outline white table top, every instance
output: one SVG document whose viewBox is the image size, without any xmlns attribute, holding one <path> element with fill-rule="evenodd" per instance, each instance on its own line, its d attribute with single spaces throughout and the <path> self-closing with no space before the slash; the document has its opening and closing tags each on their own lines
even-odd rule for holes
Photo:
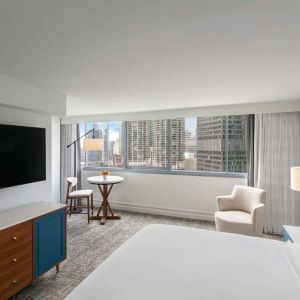
<svg viewBox="0 0 300 300">
<path fill-rule="evenodd" d="M 116 176 L 108 175 L 106 177 L 102 176 L 96 176 L 88 177 L 87 180 L 90 184 L 95 184 L 99 185 L 108 184 L 114 184 L 121 183 L 124 179 L 124 178 L 120 176 Z"/>
<path fill-rule="evenodd" d="M 300 227 L 297 226 L 283 225 L 284 228 L 294 243 L 300 243 Z"/>
<path fill-rule="evenodd" d="M 38 217 L 66 207 L 66 205 L 58 203 L 50 202 L 37 202 L 35 203 L 30 203 L 6 210 L 0 212 L 0 230 L 10 227 L 29 220 L 34 219 Z"/>
</svg>

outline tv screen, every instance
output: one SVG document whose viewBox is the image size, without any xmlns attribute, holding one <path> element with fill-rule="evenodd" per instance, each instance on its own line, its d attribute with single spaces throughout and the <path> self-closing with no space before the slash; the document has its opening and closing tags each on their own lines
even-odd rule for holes
<svg viewBox="0 0 300 300">
<path fill-rule="evenodd" d="M 19 126 L 5 125 L 0 124 L 0 188 L 2 188 L 40 181 L 46 180 L 46 132 L 45 128 L 39 128 Z"/>
</svg>

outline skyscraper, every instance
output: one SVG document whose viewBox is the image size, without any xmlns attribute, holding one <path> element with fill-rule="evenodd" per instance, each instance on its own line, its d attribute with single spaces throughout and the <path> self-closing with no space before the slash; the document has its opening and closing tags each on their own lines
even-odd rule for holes
<svg viewBox="0 0 300 300">
<path fill-rule="evenodd" d="M 87 160 L 87 164 L 91 166 L 92 165 L 101 165 L 103 160 L 103 148 L 101 149 L 98 150 L 100 151 L 88 151 L 86 152 Z M 93 128 L 95 128 L 94 134 L 93 132 L 92 137 L 96 138 L 97 139 L 103 139 L 103 133 L 101 128 L 99 128 L 97 123 L 93 123 Z"/>
<path fill-rule="evenodd" d="M 164 168 L 168 168 L 168 141 L 169 137 L 168 128 L 168 120 L 156 120 L 152 121 L 137 121 L 127 122 L 128 152 L 128 166 L 139 166 Z M 172 166 L 173 169 L 182 169 L 184 160 L 185 148 L 185 127 L 184 118 L 180 118 L 171 120 L 171 132 L 172 138 L 171 144 Z"/>
<path fill-rule="evenodd" d="M 128 165 L 131 166 L 158 167 L 162 167 L 163 168 L 167 166 L 167 120 L 156 120 L 154 121 L 133 121 L 127 122 L 128 157 Z"/>
<path fill-rule="evenodd" d="M 153 167 L 159 167 L 166 168 L 167 166 L 168 158 L 167 160 L 168 143 L 167 124 L 167 120 L 157 120 L 153 121 L 149 121 L 147 122 L 150 141 L 149 146 L 150 144 L 150 166 Z"/>
<path fill-rule="evenodd" d="M 247 172 L 247 167 L 246 144 L 246 130 L 247 116 L 243 115 L 236 116 L 227 116 L 227 124 L 228 146 L 228 153 L 227 164 L 228 172 L 232 172 L 245 173 Z"/>
<path fill-rule="evenodd" d="M 104 142 L 104 146 L 103 157 L 104 165 L 107 165 L 109 161 L 109 150 L 110 146 L 109 141 L 109 128 L 107 127 L 102 131 L 104 131 L 103 138 Z M 109 126 L 109 122 L 108 125 L 106 126 Z"/>
<path fill-rule="evenodd" d="M 234 116 L 203 117 L 197 118 L 197 169 L 200 171 L 223 172 L 246 172 L 247 166 L 246 160 L 245 133 L 246 116 L 240 115 Z"/>
<path fill-rule="evenodd" d="M 128 160 L 128 165 L 133 167 L 136 166 L 146 166 L 149 155 L 149 142 L 147 136 L 147 121 L 131 121 L 127 123 L 127 132 L 128 154 L 127 152 Z"/>
<path fill-rule="evenodd" d="M 184 155 L 186 150 L 185 139 L 185 127 L 184 118 L 179 118 L 175 119 L 171 119 L 171 140 L 172 162 L 172 169 L 183 169 Z"/>
</svg>

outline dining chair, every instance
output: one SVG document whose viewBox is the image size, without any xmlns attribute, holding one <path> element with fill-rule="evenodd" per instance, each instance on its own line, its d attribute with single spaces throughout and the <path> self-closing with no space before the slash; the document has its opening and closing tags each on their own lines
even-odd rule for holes
<svg viewBox="0 0 300 300">
<path fill-rule="evenodd" d="M 87 201 L 87 205 L 75 205 L 78 207 L 83 208 L 87 208 L 88 212 L 87 211 L 88 219 L 88 223 L 90 223 L 90 208 L 93 216 L 93 190 L 76 190 L 78 181 L 79 180 L 75 177 L 68 177 L 67 180 L 67 184 L 68 184 L 67 188 L 66 203 L 69 208 L 69 215 L 71 218 L 72 210 L 72 209 L 76 201 L 80 199 L 86 199 Z M 69 203 L 70 200 L 70 205 Z"/>
</svg>

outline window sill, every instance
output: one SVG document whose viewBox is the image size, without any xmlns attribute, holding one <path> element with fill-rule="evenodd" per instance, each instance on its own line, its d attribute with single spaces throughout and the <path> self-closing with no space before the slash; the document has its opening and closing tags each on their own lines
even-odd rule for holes
<svg viewBox="0 0 300 300">
<path fill-rule="evenodd" d="M 155 169 L 139 169 L 121 168 L 89 167 L 83 167 L 82 170 L 85 171 L 96 171 L 100 172 L 104 170 L 111 172 L 118 173 L 118 172 L 125 173 L 133 173 L 154 174 L 176 175 L 191 176 L 197 176 L 214 177 L 235 178 L 247 178 L 247 173 L 235 173 L 215 172 L 211 172 L 191 171 L 177 170 Z"/>
</svg>

